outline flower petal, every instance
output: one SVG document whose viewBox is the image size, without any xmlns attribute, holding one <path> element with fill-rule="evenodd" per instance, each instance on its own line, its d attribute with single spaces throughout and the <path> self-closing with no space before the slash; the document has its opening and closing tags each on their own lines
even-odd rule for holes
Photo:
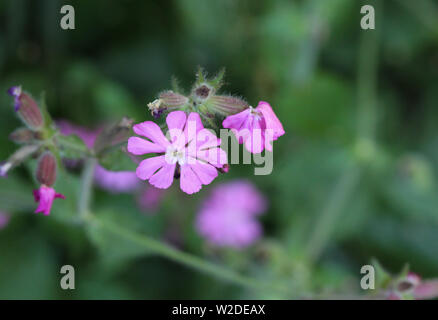
<svg viewBox="0 0 438 320">
<path fill-rule="evenodd" d="M 260 101 L 256 109 L 263 114 L 264 119 L 266 124 L 266 129 L 270 129 L 274 130 L 274 140 L 283 135 L 285 132 L 281 123 L 277 117 L 268 102 Z"/>
<path fill-rule="evenodd" d="M 151 140 L 153 143 L 166 147 L 170 144 L 168 140 L 167 140 L 159 126 L 155 123 L 151 121 L 147 121 L 140 123 L 133 126 L 133 131 L 138 135 L 144 136 L 145 137 Z"/>
<path fill-rule="evenodd" d="M 236 129 L 238 130 L 241 128 L 245 121 L 250 115 L 250 109 L 248 108 L 243 111 L 234 115 L 233 115 L 226 117 L 222 124 L 224 128 L 232 129 Z"/>
<path fill-rule="evenodd" d="M 150 153 L 154 153 L 165 152 L 166 148 L 161 145 L 156 144 L 141 138 L 137 137 L 131 137 L 128 139 L 128 143 L 127 148 L 129 152 L 135 155 L 142 155 Z"/>
<path fill-rule="evenodd" d="M 188 143 L 189 142 L 193 140 L 197 137 L 197 135 L 204 127 L 201 120 L 200 115 L 197 113 L 193 112 L 189 114 L 184 130 L 184 132 L 187 138 Z"/>
<path fill-rule="evenodd" d="M 198 177 L 193 171 L 190 165 L 182 165 L 181 167 L 180 186 L 181 190 L 187 193 L 188 194 L 192 194 L 198 192 L 202 187 L 201 181 L 200 181 Z"/>
<path fill-rule="evenodd" d="M 140 162 L 140 163 L 136 170 L 136 174 L 139 179 L 146 180 L 150 178 L 158 169 L 162 167 L 166 164 L 165 157 L 163 154 L 162 156 L 160 156 L 148 158 Z"/>
<path fill-rule="evenodd" d="M 203 163 L 197 160 L 195 164 L 190 164 L 190 165 L 192 169 L 198 177 L 200 181 L 203 185 L 207 185 L 211 183 L 218 175 L 217 169 L 211 165 L 209 164 Z"/>
<path fill-rule="evenodd" d="M 149 183 L 156 187 L 160 189 L 166 189 L 170 187 L 173 181 L 176 164 L 169 164 L 165 162 L 164 166 L 158 171 L 149 179 Z"/>
<path fill-rule="evenodd" d="M 251 134 L 247 135 L 245 141 L 245 146 L 248 151 L 255 154 L 261 153 L 264 149 L 265 145 L 265 140 L 264 138 L 265 130 L 262 129 L 261 122 L 260 120 L 254 117 L 252 124 L 252 127 Z"/>
<path fill-rule="evenodd" d="M 186 123 L 186 119 L 187 119 L 185 112 L 181 111 L 172 111 L 174 112 L 170 112 L 166 118 L 166 122 L 169 129 L 169 130 L 176 129 L 183 130 Z"/>
</svg>

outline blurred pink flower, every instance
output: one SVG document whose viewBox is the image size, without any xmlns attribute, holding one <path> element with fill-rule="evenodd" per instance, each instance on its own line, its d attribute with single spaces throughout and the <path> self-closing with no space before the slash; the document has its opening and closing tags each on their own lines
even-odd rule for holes
<svg viewBox="0 0 438 320">
<path fill-rule="evenodd" d="M 11 217 L 7 214 L 3 212 L 0 212 L 0 230 L 4 228 L 8 225 L 10 218 Z"/>
<path fill-rule="evenodd" d="M 223 122 L 223 127 L 226 128 L 231 129 L 238 139 L 240 143 L 245 143 L 245 146 L 248 151 L 254 153 L 260 153 L 264 150 L 265 146 L 267 150 L 272 151 L 272 147 L 271 142 L 277 139 L 285 133 L 281 123 L 268 103 L 261 100 L 256 108 L 250 107 L 239 113 L 227 117 Z"/>
<path fill-rule="evenodd" d="M 56 193 L 54 189 L 50 187 L 43 185 L 42 184 L 38 190 L 34 190 L 34 194 L 35 202 L 39 202 L 39 204 L 36 210 L 35 209 L 35 213 L 43 212 L 45 216 L 46 215 L 49 215 L 51 210 L 52 204 L 54 199 L 58 198 L 65 199 L 65 196 L 59 193 Z"/>
<path fill-rule="evenodd" d="M 101 188 L 113 193 L 119 193 L 130 192 L 134 190 L 139 186 L 139 182 L 134 172 L 130 171 L 110 171 L 99 165 L 97 165 L 95 169 L 94 179 L 96 184 L 101 187 Z M 92 148 L 98 134 L 100 133 L 101 129 L 93 130 L 86 129 L 82 127 L 74 125 L 66 121 L 62 120 L 57 122 L 59 128 L 62 134 L 67 135 L 74 134 L 81 138 L 88 147 Z"/>
<path fill-rule="evenodd" d="M 141 192 L 140 193 L 137 199 L 137 203 L 140 208 L 144 211 L 149 212 L 154 212 L 157 210 L 162 198 L 164 194 L 164 192 L 162 189 L 158 189 L 152 186 L 148 186 L 146 189 Z"/>
<path fill-rule="evenodd" d="M 199 233 L 209 241 L 213 245 L 226 247 L 243 248 L 249 246 L 261 237 L 262 233 L 262 227 L 256 217 L 261 214 L 266 210 L 266 201 L 263 195 L 248 181 L 241 180 L 232 182 L 225 183 L 214 188 L 209 197 L 205 200 L 197 217 L 196 223 L 196 227 Z"/>
<path fill-rule="evenodd" d="M 161 155 L 148 158 L 142 161 L 135 172 L 141 180 L 149 180 L 149 183 L 157 188 L 166 189 L 170 187 L 174 180 L 175 172 L 180 176 L 180 189 L 188 194 L 196 193 L 205 185 L 210 184 L 218 175 L 217 169 L 223 167 L 227 160 L 225 152 L 219 147 L 221 141 L 212 133 L 203 127 L 199 114 L 191 112 L 188 118 L 183 111 L 173 111 L 165 118 L 169 129 L 170 141 L 166 138 L 158 125 L 152 121 L 148 121 L 134 125 L 133 129 L 136 134 L 148 138 L 149 140 L 137 137 L 131 137 L 128 141 L 128 151 L 135 155 L 142 155 L 152 153 L 157 153 Z"/>
</svg>

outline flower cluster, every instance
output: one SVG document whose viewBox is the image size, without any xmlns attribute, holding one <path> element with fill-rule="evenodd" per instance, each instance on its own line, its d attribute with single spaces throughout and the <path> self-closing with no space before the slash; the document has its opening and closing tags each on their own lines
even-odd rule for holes
<svg viewBox="0 0 438 320">
<path fill-rule="evenodd" d="M 35 212 L 36 214 L 41 212 L 45 215 L 49 215 L 51 210 L 54 199 L 58 198 L 65 199 L 64 195 L 56 192 L 53 186 L 55 184 L 57 171 L 57 161 L 47 142 L 53 133 L 50 124 L 50 119 L 45 119 L 43 112 L 34 99 L 19 86 L 14 86 L 7 91 L 14 99 L 14 110 L 27 127 L 19 128 L 10 135 L 11 139 L 22 146 L 5 162 L 0 167 L 0 172 L 2 176 L 6 175 L 8 171 L 30 157 L 39 157 L 36 172 L 36 179 L 40 184 L 39 188 L 33 191 L 35 201 L 39 203 Z"/>
<path fill-rule="evenodd" d="M 134 155 L 159 154 L 147 158 L 141 162 L 136 171 L 137 177 L 143 180 L 148 180 L 153 186 L 163 189 L 169 188 L 175 178 L 180 178 L 180 189 L 189 194 L 197 192 L 205 185 L 210 184 L 217 176 L 219 172 L 227 172 L 228 168 L 226 152 L 220 148 L 221 142 L 212 131 L 206 129 L 204 125 L 211 129 L 216 128 L 215 120 L 226 117 L 222 123 L 223 128 L 229 129 L 233 132 L 240 143 L 244 143 L 247 150 L 252 153 L 261 153 L 265 149 L 272 152 L 272 143 L 285 133 L 281 123 L 269 103 L 261 101 L 256 108 L 251 107 L 244 101 L 238 97 L 216 95 L 222 83 L 223 71 L 213 79 L 207 79 L 201 69 L 197 75 L 197 80 L 194 85 L 189 96 L 170 90 L 160 93 L 159 98 L 148 104 L 149 109 L 154 117 L 158 118 L 163 114 L 167 113 L 166 121 L 168 129 L 167 138 L 158 125 L 151 121 L 146 121 L 133 126 L 134 132 L 145 138 L 131 137 L 128 141 L 128 151 Z"/>
<path fill-rule="evenodd" d="M 256 218 L 266 210 L 266 201 L 262 194 L 249 182 L 244 180 L 239 180 L 221 184 L 215 187 L 212 191 L 209 197 L 205 200 L 197 217 L 196 226 L 198 232 L 212 244 L 221 247 L 226 247 L 243 248 L 255 242 L 262 235 L 262 227 Z"/>
<path fill-rule="evenodd" d="M 169 130 L 170 138 L 166 138 L 157 124 L 149 121 L 134 125 L 133 129 L 135 133 L 146 138 L 132 137 L 128 139 L 128 151 L 135 155 L 142 155 L 150 153 L 158 153 L 158 156 L 148 158 L 142 161 L 135 172 L 141 180 L 148 180 L 154 186 L 161 189 L 167 189 L 172 183 L 176 174 L 180 179 L 180 187 L 186 193 L 191 194 L 199 191 L 203 185 L 210 184 L 218 175 L 217 169 L 222 168 L 226 163 L 226 153 L 218 147 L 221 141 L 212 133 L 203 127 L 198 113 L 190 113 L 188 117 L 183 111 L 173 111 L 167 116 L 166 120 Z"/>
</svg>

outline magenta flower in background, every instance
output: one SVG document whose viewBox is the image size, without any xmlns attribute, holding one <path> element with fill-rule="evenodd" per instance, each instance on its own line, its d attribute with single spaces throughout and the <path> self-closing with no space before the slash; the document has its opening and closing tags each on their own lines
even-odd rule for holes
<svg viewBox="0 0 438 320">
<path fill-rule="evenodd" d="M 223 122 L 223 127 L 226 128 L 231 129 L 238 139 L 240 143 L 244 143 L 247 150 L 252 153 L 259 153 L 263 151 L 266 146 L 267 150 L 272 151 L 272 146 L 271 142 L 278 139 L 278 137 L 282 136 L 285 132 L 281 123 L 268 103 L 261 100 L 256 108 L 250 107 L 239 113 L 227 117 Z"/>
<path fill-rule="evenodd" d="M 139 186 L 139 182 L 134 171 L 110 171 L 99 165 L 96 165 L 94 176 L 95 183 L 103 189 L 113 193 L 119 193 L 132 192 Z M 89 148 L 92 148 L 97 136 L 101 130 L 88 130 L 82 127 L 73 125 L 71 123 L 62 120 L 57 122 L 59 128 L 62 134 L 66 135 L 75 134 L 82 139 Z"/>
<path fill-rule="evenodd" d="M 35 209 L 35 213 L 43 212 L 45 216 L 50 214 L 50 213 L 53 201 L 57 198 L 65 199 L 65 196 L 59 193 L 56 193 L 54 189 L 50 187 L 43 185 L 41 185 L 39 189 L 32 192 L 34 192 L 34 196 L 35 202 L 39 202 L 39 204 L 36 210 Z"/>
<path fill-rule="evenodd" d="M 266 199 L 249 181 L 241 180 L 221 184 L 213 189 L 210 195 L 204 202 L 196 219 L 196 228 L 199 234 L 206 238 L 209 243 L 221 247 L 243 248 L 252 244 L 260 238 L 262 234 L 262 227 L 256 217 L 266 211 Z"/>
<path fill-rule="evenodd" d="M 218 169 L 223 167 L 227 160 L 226 153 L 219 147 L 220 141 L 213 133 L 203 127 L 199 114 L 191 112 L 188 117 L 183 111 L 173 111 L 165 118 L 169 129 L 170 141 L 166 138 L 158 125 L 150 120 L 133 126 L 133 131 L 149 140 L 132 136 L 128 141 L 128 151 L 135 155 L 143 155 L 151 153 L 157 153 L 161 155 L 148 158 L 142 161 L 135 172 L 141 180 L 149 180 L 149 183 L 157 188 L 166 189 L 170 187 L 176 172 L 180 177 L 180 189 L 189 194 L 196 193 L 205 185 L 210 184 L 218 175 Z"/>
<path fill-rule="evenodd" d="M 0 211 L 0 230 L 4 228 L 8 225 L 10 219 L 9 215 L 5 213 Z"/>
</svg>

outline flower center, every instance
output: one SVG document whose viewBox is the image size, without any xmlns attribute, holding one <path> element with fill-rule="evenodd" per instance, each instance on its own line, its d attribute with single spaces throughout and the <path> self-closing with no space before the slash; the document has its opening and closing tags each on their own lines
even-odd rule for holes
<svg viewBox="0 0 438 320">
<path fill-rule="evenodd" d="M 177 163 L 180 165 L 182 165 L 186 163 L 185 155 L 185 151 L 184 149 L 180 150 L 173 146 L 169 146 L 166 151 L 165 158 L 166 162 L 170 164 L 174 164 Z"/>
</svg>

